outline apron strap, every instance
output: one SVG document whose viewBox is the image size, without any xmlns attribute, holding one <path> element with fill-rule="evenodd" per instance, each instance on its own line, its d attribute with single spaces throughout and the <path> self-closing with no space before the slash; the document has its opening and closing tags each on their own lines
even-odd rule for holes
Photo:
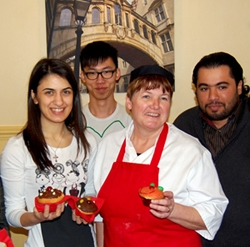
<svg viewBox="0 0 250 247">
<path fill-rule="evenodd" d="M 123 160 L 123 159 L 125 152 L 126 142 L 126 138 L 125 138 L 122 145 L 120 149 L 120 152 L 119 153 L 116 161 L 118 162 L 122 162 Z"/>
<path fill-rule="evenodd" d="M 161 133 L 157 142 L 155 150 L 152 158 L 150 166 L 151 165 L 157 167 L 161 157 L 167 137 L 168 133 L 168 129 L 169 129 L 168 125 L 165 123 L 163 127 L 163 129 Z"/>
<path fill-rule="evenodd" d="M 156 144 L 156 147 L 151 161 L 150 165 L 157 167 L 160 159 L 161 157 L 162 152 L 164 148 L 165 143 L 167 138 L 168 133 L 168 129 L 169 129 L 167 124 L 165 123 L 163 127 L 163 129 Z M 122 162 L 125 152 L 126 142 L 126 138 L 125 138 L 122 145 L 116 161 L 118 162 Z"/>
</svg>

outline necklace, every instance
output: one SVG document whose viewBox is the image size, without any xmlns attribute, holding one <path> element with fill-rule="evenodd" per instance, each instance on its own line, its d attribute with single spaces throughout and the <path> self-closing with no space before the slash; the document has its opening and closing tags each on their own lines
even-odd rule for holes
<svg viewBox="0 0 250 247">
<path fill-rule="evenodd" d="M 58 156 L 56 153 L 61 143 L 64 136 L 65 130 L 66 129 L 64 129 L 61 139 L 58 145 L 57 145 L 56 149 L 52 148 L 52 146 L 49 147 L 53 150 L 54 154 L 54 156 L 52 157 L 55 161 L 57 163 L 59 157 Z"/>
</svg>

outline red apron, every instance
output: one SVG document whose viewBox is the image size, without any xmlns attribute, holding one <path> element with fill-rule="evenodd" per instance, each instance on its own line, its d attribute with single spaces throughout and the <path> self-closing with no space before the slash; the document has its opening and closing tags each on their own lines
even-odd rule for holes
<svg viewBox="0 0 250 247">
<path fill-rule="evenodd" d="M 142 200 L 138 194 L 139 188 L 154 183 L 158 187 L 158 176 L 159 170 L 158 165 L 168 133 L 168 125 L 165 124 L 157 142 L 155 150 L 150 165 L 130 163 L 122 161 L 124 156 L 126 143 L 125 140 L 122 146 L 116 162 L 114 162 L 111 170 L 99 192 L 98 197 L 106 199 L 100 213 L 104 221 L 104 247 L 136 247 L 140 246 L 145 247 L 161 247 L 165 246 L 172 247 L 201 247 L 201 243 L 200 236 L 194 230 L 190 230 L 179 225 L 167 219 L 159 219 L 151 214 L 148 207 L 143 205 Z"/>
</svg>

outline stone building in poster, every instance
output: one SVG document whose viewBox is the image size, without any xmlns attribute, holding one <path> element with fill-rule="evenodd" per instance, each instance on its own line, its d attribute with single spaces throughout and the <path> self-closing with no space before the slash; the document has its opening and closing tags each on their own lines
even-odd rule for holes
<svg viewBox="0 0 250 247">
<path fill-rule="evenodd" d="M 129 79 L 129 74 L 132 69 L 141 65 L 158 63 L 160 65 L 168 69 L 174 73 L 174 0 L 133 0 L 131 3 L 125 0 L 92 0 L 86 18 L 86 20 L 82 28 L 83 32 L 81 39 L 81 48 L 87 44 L 94 41 L 101 40 L 108 42 L 112 45 L 117 48 L 119 55 L 119 66 L 122 72 L 122 77 L 116 89 L 117 93 L 126 91 L 127 86 Z M 46 0 L 46 15 L 48 56 L 63 59 L 69 63 L 73 68 L 76 46 L 76 26 L 74 12 L 74 1 L 60 0 Z"/>
</svg>

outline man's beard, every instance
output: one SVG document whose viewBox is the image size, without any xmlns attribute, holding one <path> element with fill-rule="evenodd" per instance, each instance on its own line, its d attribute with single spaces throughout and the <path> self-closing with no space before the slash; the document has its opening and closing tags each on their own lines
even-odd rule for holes
<svg viewBox="0 0 250 247">
<path fill-rule="evenodd" d="M 202 111 L 206 116 L 206 117 L 212 121 L 220 121 L 228 118 L 235 110 L 238 106 L 239 102 L 239 96 L 237 93 L 234 98 L 230 101 L 226 107 L 226 104 L 218 101 L 213 101 L 208 104 L 205 105 L 205 108 L 202 108 L 200 107 Z M 224 107 L 224 110 L 219 112 L 211 112 L 211 110 L 207 111 L 207 107 L 208 108 L 210 104 L 218 104 Z"/>
</svg>

